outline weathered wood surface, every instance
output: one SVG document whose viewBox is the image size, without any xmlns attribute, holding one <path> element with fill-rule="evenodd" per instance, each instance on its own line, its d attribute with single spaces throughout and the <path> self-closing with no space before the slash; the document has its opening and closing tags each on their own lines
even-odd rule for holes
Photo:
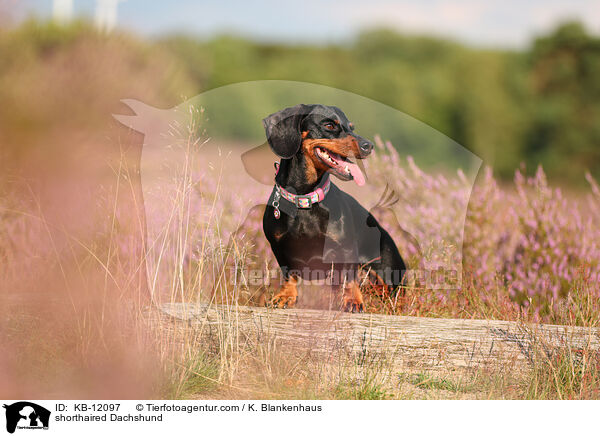
<svg viewBox="0 0 600 436">
<path fill-rule="evenodd" d="M 600 349 L 600 336 L 597 329 L 548 325 L 524 325 L 506 321 L 483 320 L 444 319 L 368 314 L 351 314 L 334 311 L 325 311 L 302 309 L 271 309 L 241 306 L 233 306 L 179 303 L 161 305 L 162 316 L 184 322 L 183 326 L 208 333 L 241 335 L 259 341 L 274 340 L 284 345 L 328 356 L 332 356 L 341 352 L 351 356 L 378 355 L 386 359 L 396 368 L 445 369 L 449 370 L 499 364 L 517 366 L 533 362 L 535 349 L 550 352 L 561 347 L 570 347 L 575 350 L 587 348 Z"/>
</svg>

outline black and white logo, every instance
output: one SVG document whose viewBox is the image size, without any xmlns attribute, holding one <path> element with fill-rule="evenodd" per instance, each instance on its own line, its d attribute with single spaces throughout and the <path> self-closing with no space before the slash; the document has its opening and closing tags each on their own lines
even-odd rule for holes
<svg viewBox="0 0 600 436">
<path fill-rule="evenodd" d="M 7 405 L 2 405 L 6 410 L 6 429 L 10 434 L 14 433 L 16 429 L 48 429 L 50 416 L 51 412 L 43 407 L 31 402 L 22 401 Z"/>
</svg>

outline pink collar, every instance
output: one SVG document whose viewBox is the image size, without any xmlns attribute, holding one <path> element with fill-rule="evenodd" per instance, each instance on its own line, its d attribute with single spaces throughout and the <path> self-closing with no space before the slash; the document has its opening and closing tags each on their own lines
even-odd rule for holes
<svg viewBox="0 0 600 436">
<path fill-rule="evenodd" d="M 283 198 L 292 203 L 298 208 L 308 209 L 315 203 L 321 202 L 329 191 L 331 184 L 329 174 L 326 172 L 322 180 L 314 191 L 304 195 L 299 195 L 291 193 L 276 183 L 275 184 L 276 193 Z M 278 163 L 275 163 L 276 175 L 280 169 Z"/>
</svg>

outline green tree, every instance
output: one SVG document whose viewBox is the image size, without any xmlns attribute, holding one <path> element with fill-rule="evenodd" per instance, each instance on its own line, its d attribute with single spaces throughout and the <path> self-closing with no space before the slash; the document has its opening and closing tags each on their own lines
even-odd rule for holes
<svg viewBox="0 0 600 436">
<path fill-rule="evenodd" d="M 580 23 L 573 22 L 562 25 L 551 34 L 536 40 L 531 53 L 531 72 L 532 90 L 535 102 L 532 124 L 524 145 L 524 156 L 532 166 L 542 163 L 549 173 L 568 179 L 582 179 L 582 172 L 587 169 L 596 175 L 600 174 L 600 83 L 600 39 L 588 34 Z"/>
</svg>

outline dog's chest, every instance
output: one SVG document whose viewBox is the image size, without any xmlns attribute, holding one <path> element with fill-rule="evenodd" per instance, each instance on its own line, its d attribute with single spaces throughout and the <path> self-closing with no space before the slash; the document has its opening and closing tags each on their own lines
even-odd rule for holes
<svg viewBox="0 0 600 436">
<path fill-rule="evenodd" d="M 310 209 L 299 209 L 296 217 L 288 221 L 289 231 L 290 236 L 300 238 L 315 238 L 324 237 L 327 232 L 329 223 L 329 212 L 317 206 Z"/>
<path fill-rule="evenodd" d="M 341 241 L 344 231 L 344 220 L 331 220 L 329 212 L 325 209 L 317 206 L 310 209 L 300 209 L 295 217 L 288 217 L 284 220 L 280 220 L 275 231 L 279 236 L 279 242 L 283 245 L 292 250 L 300 248 L 302 252 L 312 251 L 311 248 L 321 253 L 326 241 L 335 243 Z"/>
</svg>

